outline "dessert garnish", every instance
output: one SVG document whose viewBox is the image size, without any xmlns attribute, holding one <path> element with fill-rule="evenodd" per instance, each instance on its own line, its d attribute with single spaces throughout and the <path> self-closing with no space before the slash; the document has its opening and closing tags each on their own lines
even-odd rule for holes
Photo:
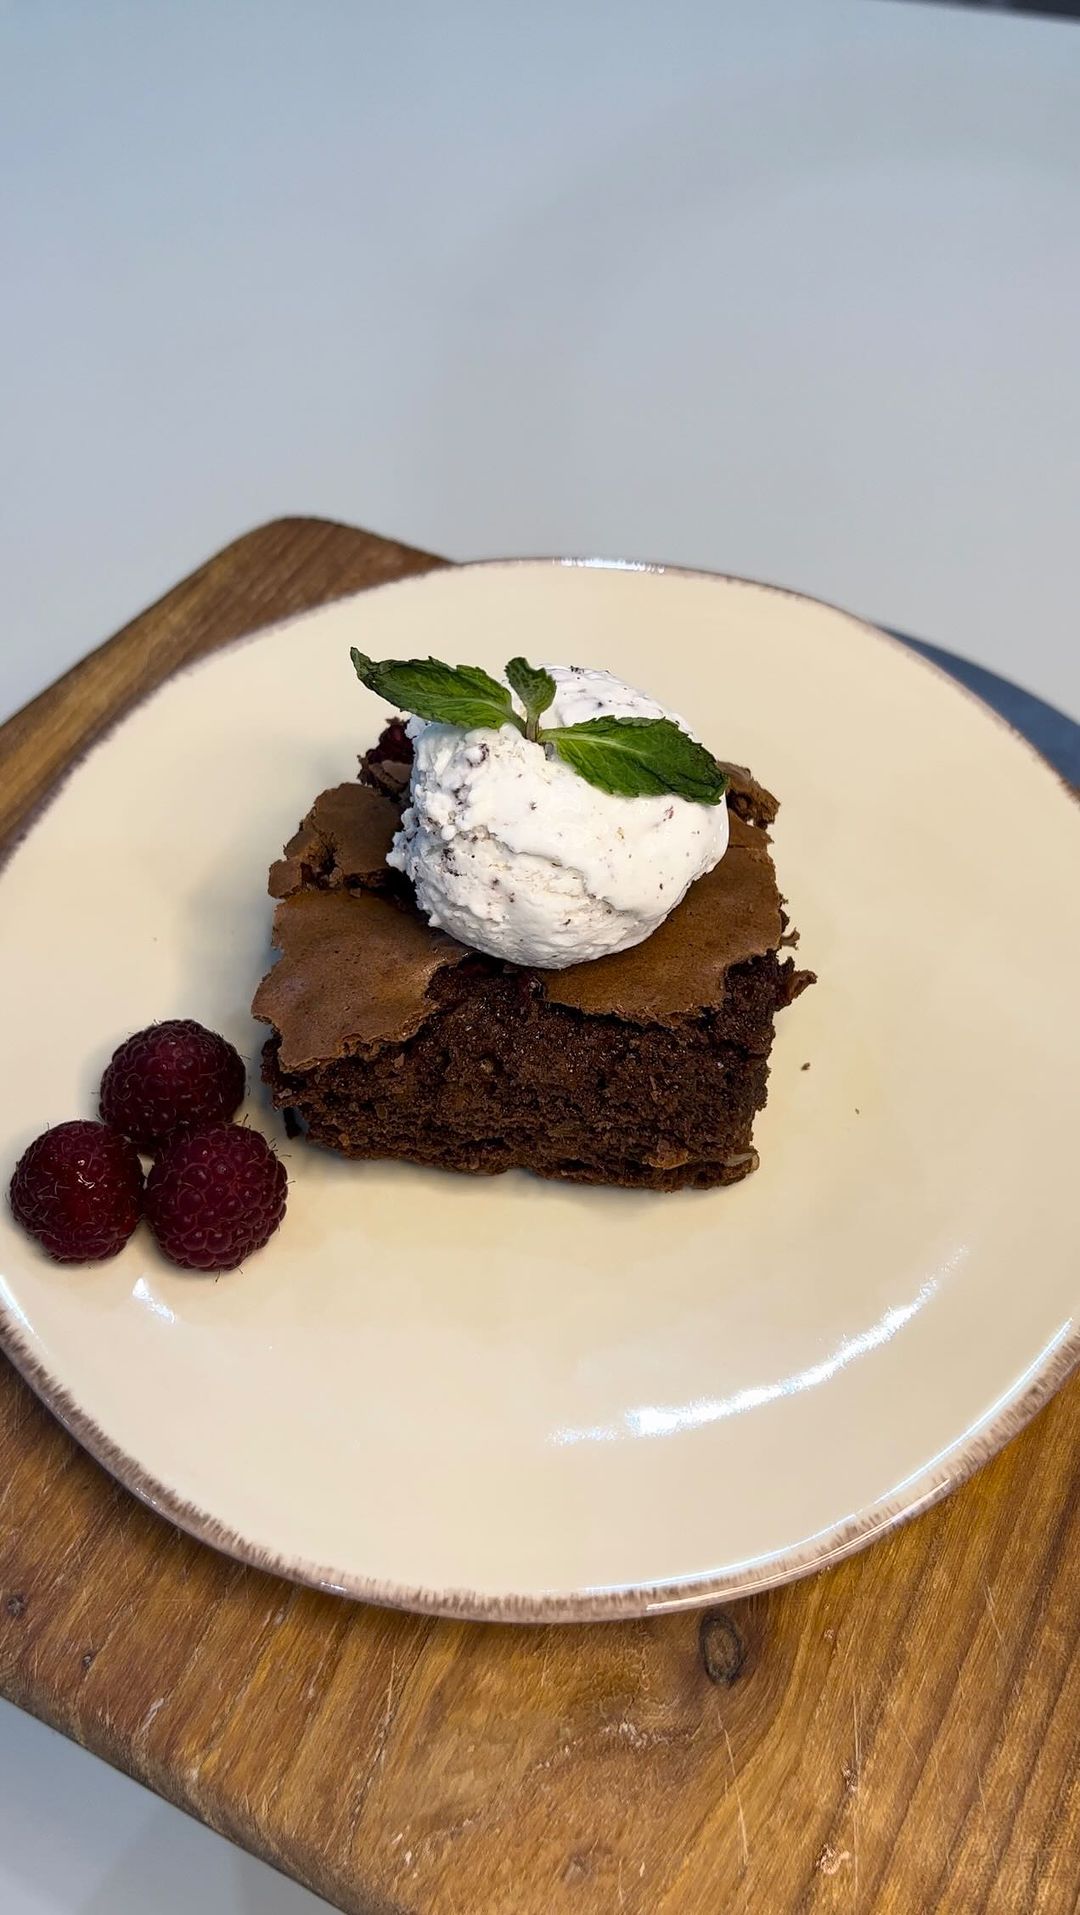
<svg viewBox="0 0 1080 1915">
<path fill-rule="evenodd" d="M 353 646 L 350 655 L 360 681 L 389 702 L 423 720 L 456 726 L 467 730 L 515 727 L 530 742 L 540 744 L 598 790 L 627 797 L 671 793 L 701 804 L 720 804 L 728 779 L 715 758 L 673 717 L 608 674 L 569 668 L 576 675 L 606 682 L 652 710 L 622 713 L 600 709 L 605 701 L 597 697 L 598 715 L 576 722 L 557 718 L 556 725 L 541 728 L 539 721 L 557 703 L 558 682 L 568 668 L 533 667 L 521 656 L 507 664 L 505 685 L 477 666 L 448 666 L 435 659 L 375 662 Z M 524 708 L 524 718 L 514 709 L 510 691 L 516 692 Z"/>
<path fill-rule="evenodd" d="M 39 1136 L 20 1157 L 10 1185 L 10 1205 L 15 1218 L 54 1260 L 64 1262 L 97 1262 L 115 1256 L 132 1235 L 142 1210 L 143 1176 L 140 1160 L 130 1141 L 100 1122 L 75 1120 L 58 1125 Z"/>
<path fill-rule="evenodd" d="M 435 659 L 375 662 L 354 648 L 351 661 L 363 683 L 412 717 L 407 727 L 414 753 L 405 811 L 386 862 L 410 879 L 418 906 L 430 923 L 478 951 L 522 965 L 559 969 L 632 947 L 650 936 L 680 902 L 691 884 L 719 863 L 728 845 L 725 771 L 674 714 L 606 671 L 510 660 L 504 684 L 479 667 L 445 665 Z"/>
<path fill-rule="evenodd" d="M 22 1153 L 8 1191 L 13 1216 L 55 1261 L 88 1263 L 115 1256 L 131 1236 L 144 1212 L 164 1254 L 185 1268 L 209 1271 L 232 1269 L 266 1242 L 285 1215 L 287 1172 L 266 1140 L 248 1127 L 227 1122 L 241 1103 L 247 1082 L 241 1056 L 227 1040 L 191 1019 L 161 1022 L 136 1033 L 117 1049 L 103 1077 L 100 1094 L 101 1122 L 76 1120 L 46 1130 Z M 139 1154 L 160 1153 L 145 1186 Z"/>
<path fill-rule="evenodd" d="M 141 1150 L 152 1151 L 177 1131 L 231 1118 L 243 1100 L 246 1076 L 240 1055 L 228 1041 L 192 1019 L 174 1019 L 155 1024 L 132 1035 L 114 1053 L 101 1081 L 100 1114 L 103 1120 L 129 1137 Z"/>
<path fill-rule="evenodd" d="M 286 1208 L 287 1178 L 285 1168 L 261 1134 L 238 1124 L 219 1124 L 178 1135 L 156 1161 L 147 1180 L 145 1202 L 147 1220 L 162 1251 L 177 1265 L 206 1272 L 231 1270 L 265 1244 L 281 1222 Z"/>
</svg>

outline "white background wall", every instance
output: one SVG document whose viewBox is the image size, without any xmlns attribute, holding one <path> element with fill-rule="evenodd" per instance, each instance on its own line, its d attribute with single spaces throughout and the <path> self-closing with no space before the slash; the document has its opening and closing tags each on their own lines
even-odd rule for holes
<svg viewBox="0 0 1080 1915">
<path fill-rule="evenodd" d="M 336 0 L 0 1 L 0 172 L 5 198 L 0 344 L 4 618 L 0 704 L 19 702 L 231 535 L 284 510 L 357 520 L 457 556 L 596 551 L 706 565 L 792 584 L 991 664 L 1047 696 L 1080 705 L 1075 548 L 1080 474 L 1080 28 L 1064 23 L 883 0 L 652 0 L 407 1 L 391 6 Z"/>
<path fill-rule="evenodd" d="M 1080 468 L 1080 26 L 881 0 L 546 0 L 398 0 L 0 1 L 0 712 L 12 709 L 231 536 L 274 514 L 304 510 L 361 522 L 456 557 L 564 552 L 667 558 L 791 584 L 981 661 L 1080 716 L 1077 561 Z M 315 1902 L 9 1709 L 0 1711 L 0 1906 L 6 1915 L 300 1915 Z"/>
</svg>

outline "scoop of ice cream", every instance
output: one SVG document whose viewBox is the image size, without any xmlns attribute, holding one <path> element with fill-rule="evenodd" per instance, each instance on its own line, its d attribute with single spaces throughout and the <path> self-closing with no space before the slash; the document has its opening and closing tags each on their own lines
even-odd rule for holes
<svg viewBox="0 0 1080 1915">
<path fill-rule="evenodd" d="M 625 798 L 602 792 L 513 726 L 472 730 L 416 720 L 409 725 L 415 752 L 408 805 L 387 861 L 411 879 L 419 907 L 432 923 L 479 951 L 523 965 L 559 969 L 635 945 L 649 936 L 680 901 L 691 883 L 718 864 L 729 842 L 726 804 L 702 805 L 672 795 Z M 555 701 L 542 720 L 546 727 L 578 723 L 597 716 L 677 717 L 607 672 L 548 665 L 557 687 Z"/>
</svg>

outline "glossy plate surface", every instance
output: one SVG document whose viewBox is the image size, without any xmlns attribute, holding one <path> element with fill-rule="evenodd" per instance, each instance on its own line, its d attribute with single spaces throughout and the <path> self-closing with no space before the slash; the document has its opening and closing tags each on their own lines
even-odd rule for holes
<svg viewBox="0 0 1080 1915">
<path fill-rule="evenodd" d="M 350 775 L 381 714 L 348 665 L 350 643 L 376 656 L 428 653 L 499 668 L 511 654 L 604 664 L 684 713 L 718 753 L 749 765 L 783 800 L 774 843 L 781 884 L 820 984 L 780 1018 L 757 1174 L 732 1190 L 667 1196 L 561 1187 L 518 1174 L 478 1181 L 393 1165 L 349 1165 L 286 1139 L 255 1088 L 250 1113 L 280 1144 L 292 1176 L 289 1217 L 277 1238 L 240 1273 L 213 1282 L 165 1266 L 142 1231 L 114 1263 L 78 1271 L 53 1267 L 0 1215 L 0 1320 L 6 1349 L 82 1441 L 131 1487 L 206 1540 L 287 1574 L 386 1602 L 455 1613 L 527 1617 L 631 1614 L 786 1580 L 857 1546 L 959 1481 L 1021 1425 L 1075 1359 L 1080 1284 L 1075 1217 L 1080 1049 L 1074 954 L 1080 946 L 1080 809 L 1029 746 L 932 667 L 843 613 L 785 593 L 706 575 L 533 561 L 441 571 L 339 603 L 232 647 L 168 683 L 77 767 L 0 874 L 0 1163 L 6 1168 L 43 1125 L 92 1112 L 97 1076 L 116 1042 L 150 1019 L 190 1014 L 229 1034 L 256 1070 L 262 1036 L 246 1009 L 269 952 L 265 868 L 319 789 Z"/>
</svg>

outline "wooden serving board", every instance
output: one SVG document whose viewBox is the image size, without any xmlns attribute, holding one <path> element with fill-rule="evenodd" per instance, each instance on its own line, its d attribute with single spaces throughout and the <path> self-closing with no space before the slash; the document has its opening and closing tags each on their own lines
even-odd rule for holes
<svg viewBox="0 0 1080 1915">
<path fill-rule="evenodd" d="M 1080 1779 L 1078 1775 L 1080 1562 L 1080 1385 L 1068 1386 L 1010 1447 L 951 1500 L 828 1574 L 739 1604 L 638 1623 L 527 1629 L 442 1623 L 351 1605 L 241 1568 L 185 1537 L 134 1501 L 83 1454 L 0 1360 L 0 1691 L 355 1915 L 777 1915 L 1074 1912 L 1080 1902 Z M 436 558 L 336 524 L 284 519 L 236 541 L 0 730 L 0 840 L 11 840 L 76 755 L 116 716 L 179 665 L 261 624 L 368 585 L 435 566 Z"/>
</svg>

